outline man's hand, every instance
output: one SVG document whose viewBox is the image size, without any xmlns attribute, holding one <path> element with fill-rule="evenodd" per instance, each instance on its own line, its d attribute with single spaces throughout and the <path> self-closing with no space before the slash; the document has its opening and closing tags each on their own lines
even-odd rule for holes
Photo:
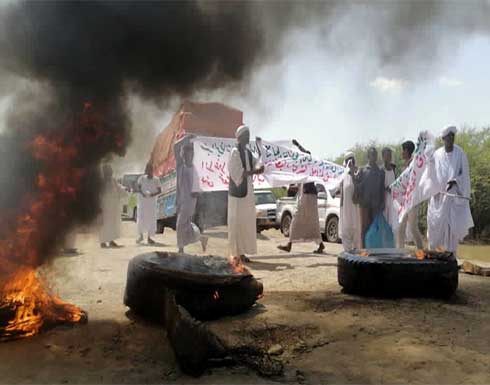
<svg viewBox="0 0 490 385">
<path fill-rule="evenodd" d="M 260 167 L 256 169 L 254 173 L 256 174 L 260 174 L 264 173 L 265 168 L 264 165 L 261 165 Z"/>
<path fill-rule="evenodd" d="M 452 180 L 447 183 L 446 191 L 450 191 L 451 188 L 457 184 L 456 181 Z"/>
</svg>

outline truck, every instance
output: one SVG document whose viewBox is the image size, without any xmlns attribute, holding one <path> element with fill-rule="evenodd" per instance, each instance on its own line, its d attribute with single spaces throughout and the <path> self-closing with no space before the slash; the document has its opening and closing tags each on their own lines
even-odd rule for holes
<svg viewBox="0 0 490 385">
<path fill-rule="evenodd" d="M 167 226 L 175 230 L 177 216 L 176 199 L 177 175 L 176 171 L 180 157 L 175 157 L 181 146 L 196 136 L 207 136 L 229 138 L 234 138 L 236 128 L 243 124 L 243 113 L 239 110 L 220 103 L 200 103 L 185 101 L 180 107 L 169 123 L 157 137 L 151 154 L 150 161 L 153 166 L 154 176 L 161 178 L 162 192 L 157 199 L 157 231 L 162 234 Z M 228 191 L 215 191 L 213 192 L 203 192 L 199 193 L 193 222 L 202 230 L 209 227 L 227 225 L 227 215 Z"/>
<path fill-rule="evenodd" d="M 332 243 L 337 243 L 340 241 L 339 230 L 340 206 L 340 199 L 339 194 L 335 191 L 326 189 L 324 185 L 319 183 L 315 183 L 318 193 L 318 209 L 320 228 L 323 240 Z M 289 233 L 291 222 L 297 208 L 297 196 L 292 197 L 284 197 L 277 200 L 276 223 L 282 233 L 285 237 L 289 237 Z"/>
<path fill-rule="evenodd" d="M 268 189 L 264 190 L 255 190 L 256 218 L 256 225 L 257 233 L 270 229 L 279 229 L 279 224 L 277 224 L 276 217 L 277 205 L 276 198 L 274 194 L 271 190 Z"/>
</svg>

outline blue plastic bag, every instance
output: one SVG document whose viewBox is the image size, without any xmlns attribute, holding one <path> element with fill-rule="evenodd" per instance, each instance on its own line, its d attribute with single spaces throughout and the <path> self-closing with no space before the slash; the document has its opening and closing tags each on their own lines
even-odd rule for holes
<svg viewBox="0 0 490 385">
<path fill-rule="evenodd" d="M 379 213 L 375 218 L 373 222 L 366 233 L 365 238 L 365 248 L 369 249 L 378 248 L 394 248 L 395 246 L 394 238 L 392 230 L 390 226 L 387 222 L 382 213 Z"/>
</svg>

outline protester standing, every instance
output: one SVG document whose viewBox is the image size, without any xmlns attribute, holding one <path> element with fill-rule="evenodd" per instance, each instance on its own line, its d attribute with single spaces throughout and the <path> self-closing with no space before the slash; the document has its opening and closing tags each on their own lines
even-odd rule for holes
<svg viewBox="0 0 490 385">
<path fill-rule="evenodd" d="M 313 253 L 322 253 L 325 247 L 322 240 L 319 223 L 318 208 L 318 193 L 314 182 L 300 184 L 298 191 L 298 200 L 297 209 L 293 217 L 290 228 L 290 237 L 287 245 L 279 245 L 277 248 L 290 253 L 293 243 L 308 242 L 313 242 L 319 246 Z M 305 149 L 294 139 L 293 144 L 297 146 L 302 152 L 311 155 L 311 152 Z"/>
<path fill-rule="evenodd" d="M 394 234 L 398 226 L 398 217 L 396 214 L 391 193 L 390 186 L 396 179 L 396 165 L 392 163 L 392 150 L 388 147 L 384 147 L 382 150 L 383 165 L 381 169 L 383 170 L 385 175 L 384 182 L 385 192 L 384 194 L 385 198 L 384 209 L 383 213 L 386 220 L 388 224 L 389 224 Z"/>
<path fill-rule="evenodd" d="M 435 249 L 439 247 L 455 253 L 459 242 L 463 240 L 474 225 L 470 209 L 470 175 L 467 157 L 462 148 L 454 144 L 457 128 L 452 125 L 443 130 L 441 136 L 444 142 L 444 146 L 435 151 L 433 158 L 434 178 L 440 192 L 431 198 L 428 207 L 428 233 L 429 249 Z"/>
<path fill-rule="evenodd" d="M 200 241 L 204 253 L 207 245 L 208 238 L 201 235 L 199 228 L 191 221 L 195 212 L 197 200 L 197 193 L 193 191 L 193 185 L 195 178 L 197 178 L 193 163 L 194 151 L 192 143 L 188 143 L 183 146 L 180 154 L 181 162 L 177 169 L 177 197 L 176 201 L 177 207 L 177 217 L 176 228 L 178 249 L 179 253 L 183 253 L 186 245 Z"/>
<path fill-rule="evenodd" d="M 139 236 L 136 242 L 140 244 L 143 240 L 144 233 L 147 233 L 147 240 L 150 245 L 155 243 L 151 237 L 156 233 L 157 213 L 157 197 L 161 192 L 161 188 L 159 180 L 153 176 L 152 164 L 148 163 L 145 169 L 145 174 L 140 177 L 137 182 L 138 190 L 137 215 L 137 224 Z"/>
<path fill-rule="evenodd" d="M 355 156 L 353 152 L 347 152 L 344 156 L 344 165 L 347 169 L 342 178 L 340 185 L 341 196 L 340 207 L 340 224 L 339 224 L 342 243 L 345 251 L 349 251 L 362 248 L 361 235 L 361 230 L 360 209 L 358 204 L 354 202 L 354 185 L 351 173 L 348 172 L 352 168 L 356 173 L 357 169 Z"/>
<path fill-rule="evenodd" d="M 350 166 L 350 174 L 353 178 L 355 189 L 354 193 L 356 201 L 358 201 L 360 206 L 361 222 L 361 237 L 362 247 L 365 247 L 365 236 L 369 227 L 377 215 L 383 212 L 385 200 L 385 180 L 384 171 L 377 166 L 378 154 L 376 148 L 372 147 L 368 149 L 368 164 L 356 171 L 353 165 Z"/>
<path fill-rule="evenodd" d="M 405 248 L 405 243 L 407 231 L 407 225 L 409 230 L 418 249 L 423 249 L 423 245 L 422 236 L 419 229 L 418 222 L 418 218 L 419 206 L 415 206 L 405 214 L 399 226 L 397 233 L 397 248 Z M 402 143 L 402 158 L 404 162 L 404 168 L 408 167 L 412 161 L 413 155 L 414 150 L 415 152 L 415 146 L 414 142 L 410 141 L 406 141 Z"/>
<path fill-rule="evenodd" d="M 111 165 L 105 164 L 102 169 L 103 175 L 103 192 L 101 206 L 102 211 L 101 220 L 102 221 L 99 233 L 100 245 L 102 248 L 111 247 L 118 247 L 120 246 L 114 241 L 119 238 L 121 234 L 121 204 L 120 200 L 122 195 L 126 193 L 126 190 L 120 185 L 116 181 L 113 177 L 113 171 Z"/>
<path fill-rule="evenodd" d="M 243 262 L 249 261 L 245 254 L 256 254 L 257 250 L 256 237 L 256 215 L 254 190 L 252 178 L 254 174 L 260 174 L 264 172 L 264 166 L 257 167 L 258 160 L 253 155 L 248 147 L 250 139 L 250 131 L 247 126 L 243 125 L 236 130 L 237 145 L 232 150 L 228 164 L 228 168 L 230 179 L 229 184 L 228 207 L 228 238 L 230 254 L 235 260 Z"/>
</svg>

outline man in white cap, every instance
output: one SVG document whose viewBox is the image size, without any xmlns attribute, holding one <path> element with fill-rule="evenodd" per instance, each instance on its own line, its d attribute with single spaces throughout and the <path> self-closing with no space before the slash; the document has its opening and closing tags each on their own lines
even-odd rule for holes
<svg viewBox="0 0 490 385">
<path fill-rule="evenodd" d="M 454 144 L 457 128 L 452 125 L 443 130 L 441 136 L 444 142 L 444 146 L 435 151 L 433 158 L 434 174 L 434 180 L 440 192 L 432 197 L 429 204 L 427 217 L 428 223 L 428 240 L 430 249 L 442 248 L 448 251 L 456 252 L 458 244 L 468 233 L 474 225 L 470 209 L 470 177 L 468 161 L 465 153 L 458 145 Z"/>
<path fill-rule="evenodd" d="M 359 249 L 362 247 L 361 236 L 361 229 L 360 208 L 358 204 L 354 202 L 354 183 L 351 175 L 358 171 L 357 170 L 355 155 L 353 152 L 349 151 L 344 156 L 344 167 L 346 167 L 346 171 L 340 184 L 341 197 L 340 208 L 340 234 L 342 239 L 342 243 L 345 251 L 350 251 L 355 249 Z"/>
<path fill-rule="evenodd" d="M 237 261 L 244 262 L 249 261 L 245 254 L 256 254 L 257 249 L 256 242 L 256 217 L 255 200 L 253 182 L 252 178 L 254 174 L 261 174 L 264 170 L 264 166 L 257 167 L 257 160 L 248 148 L 250 137 L 250 131 L 247 126 L 243 125 L 236 130 L 237 146 L 232 149 L 228 164 L 228 168 L 230 179 L 229 183 L 228 206 L 228 238 L 230 251 L 230 255 Z"/>
</svg>

